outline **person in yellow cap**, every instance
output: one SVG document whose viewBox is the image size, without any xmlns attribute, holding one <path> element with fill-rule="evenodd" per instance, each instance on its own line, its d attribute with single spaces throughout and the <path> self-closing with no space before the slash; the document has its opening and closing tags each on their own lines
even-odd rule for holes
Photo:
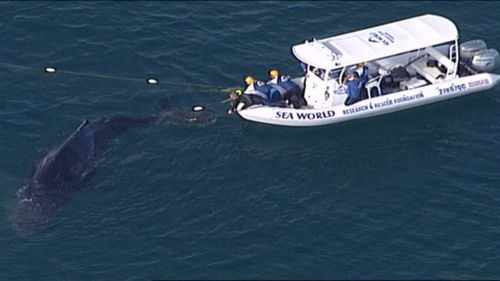
<svg viewBox="0 0 500 281">
<path fill-rule="evenodd" d="M 244 92 L 246 94 L 251 94 L 255 95 L 260 96 L 265 104 L 271 104 L 282 100 L 281 94 L 280 94 L 279 90 L 272 86 L 261 81 L 256 80 L 253 76 L 245 76 L 244 81 L 247 86 Z"/>
<path fill-rule="evenodd" d="M 278 70 L 272 68 L 269 72 L 270 81 L 268 83 L 272 85 L 277 85 L 284 90 L 283 94 L 283 98 L 287 104 L 292 106 L 297 109 L 303 106 L 307 105 L 303 92 L 299 86 L 291 80 L 289 76 L 281 76 Z"/>
<path fill-rule="evenodd" d="M 255 79 L 251 76 L 246 76 L 244 79 L 246 85 L 248 86 L 253 84 L 254 82 L 255 84 Z"/>
<path fill-rule="evenodd" d="M 271 69 L 269 72 L 269 75 L 271 79 L 277 79 L 279 75 L 279 71 L 275 69 Z"/>
</svg>

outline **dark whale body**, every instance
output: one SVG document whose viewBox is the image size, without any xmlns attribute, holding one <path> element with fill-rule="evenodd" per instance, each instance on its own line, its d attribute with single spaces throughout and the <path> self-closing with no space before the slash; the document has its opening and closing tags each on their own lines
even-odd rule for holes
<svg viewBox="0 0 500 281">
<path fill-rule="evenodd" d="M 158 123 L 193 124 L 204 124 L 213 123 L 216 119 L 195 114 L 183 114 L 173 111 L 168 107 L 164 106 L 164 110 L 156 116 L 117 116 L 109 118 L 103 118 L 96 121 L 85 120 L 73 133 L 60 144 L 51 149 L 39 162 L 34 169 L 30 182 L 18 190 L 16 212 L 14 222 L 15 229 L 22 234 L 28 234 L 45 224 L 57 213 L 61 206 L 71 198 L 73 194 L 84 186 L 83 182 L 93 170 L 94 159 L 96 160 L 108 141 L 131 128 L 148 126 Z"/>
</svg>

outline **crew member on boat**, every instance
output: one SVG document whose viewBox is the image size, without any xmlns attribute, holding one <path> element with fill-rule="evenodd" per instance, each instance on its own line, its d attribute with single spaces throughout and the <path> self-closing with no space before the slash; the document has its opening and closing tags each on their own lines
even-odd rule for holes
<svg viewBox="0 0 500 281">
<path fill-rule="evenodd" d="M 347 74 L 345 82 L 344 82 L 347 87 L 347 91 L 348 97 L 346 101 L 345 100 L 345 105 L 347 106 L 359 101 L 361 97 L 360 95 L 362 83 L 362 81 L 359 77 L 358 72 L 354 71 L 348 74 Z"/>
<path fill-rule="evenodd" d="M 231 104 L 230 108 L 229 108 L 227 113 L 230 114 L 244 109 L 252 105 L 257 104 L 264 104 L 263 102 L 263 98 L 260 96 L 252 94 L 243 94 L 243 89 L 234 89 L 229 92 L 229 97 Z"/>
<path fill-rule="evenodd" d="M 273 104 L 271 103 L 282 101 L 282 98 L 279 90 L 270 85 L 263 82 L 255 79 L 251 76 L 246 76 L 244 80 L 247 86 L 243 94 L 251 94 L 260 96 L 265 104 Z"/>
<path fill-rule="evenodd" d="M 365 84 L 368 80 L 368 67 L 365 63 L 361 62 L 363 63 L 358 63 L 356 66 L 356 70 L 355 70 L 359 76 L 360 80 L 361 78 L 361 83 Z"/>
<path fill-rule="evenodd" d="M 365 87 L 368 80 L 368 68 L 365 63 L 357 63 L 354 67 L 347 71 L 347 74 L 345 78 L 344 83 L 347 87 L 347 91 L 348 97 L 344 105 L 350 105 L 367 97 L 367 93 Z"/>
<path fill-rule="evenodd" d="M 308 104 L 303 96 L 303 92 L 299 86 L 291 80 L 289 76 L 281 76 L 278 70 L 273 69 L 269 71 L 270 82 L 269 80 L 268 84 L 272 84 L 277 85 L 283 89 L 284 89 L 283 98 L 286 101 L 287 105 L 293 105 L 293 107 L 297 109 Z"/>
</svg>

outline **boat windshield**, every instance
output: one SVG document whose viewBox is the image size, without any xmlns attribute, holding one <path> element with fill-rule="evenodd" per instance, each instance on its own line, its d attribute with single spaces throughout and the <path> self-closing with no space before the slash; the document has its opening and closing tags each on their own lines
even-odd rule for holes
<svg viewBox="0 0 500 281">
<path fill-rule="evenodd" d="M 332 80 L 333 79 L 338 81 L 340 77 L 342 70 L 342 68 L 337 68 L 339 69 L 333 69 L 329 71 L 329 75 L 328 80 Z"/>
<path fill-rule="evenodd" d="M 314 75 L 316 76 L 322 80 L 324 80 L 326 71 L 324 70 L 326 69 L 317 68 L 313 66 L 310 66 L 310 72 L 315 74 Z"/>
</svg>

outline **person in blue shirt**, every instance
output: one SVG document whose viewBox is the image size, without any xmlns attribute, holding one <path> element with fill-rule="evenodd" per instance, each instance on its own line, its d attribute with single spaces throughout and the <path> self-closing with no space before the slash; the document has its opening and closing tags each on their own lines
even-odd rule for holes
<svg viewBox="0 0 500 281">
<path fill-rule="evenodd" d="M 362 83 L 362 81 L 359 77 L 357 72 L 353 72 L 346 75 L 345 85 L 347 86 L 347 90 L 348 97 L 345 103 L 346 106 L 350 105 L 360 100 L 361 96 L 360 95 Z"/>
<path fill-rule="evenodd" d="M 368 65 L 367 67 L 365 63 L 360 63 L 356 65 L 356 71 L 358 75 L 360 80 L 361 80 L 361 83 L 366 84 L 366 83 L 368 80 Z"/>
<path fill-rule="evenodd" d="M 246 76 L 244 80 L 247 86 L 244 93 L 247 94 L 252 94 L 256 95 L 261 96 L 266 104 L 270 104 L 282 101 L 282 96 L 278 89 L 275 88 L 270 85 L 263 82 L 255 79 L 251 76 Z"/>
<path fill-rule="evenodd" d="M 367 98 L 367 94 L 365 86 L 369 79 L 368 74 L 368 68 L 365 63 L 358 63 L 355 67 L 350 70 L 346 76 L 344 83 L 347 87 L 348 98 L 345 103 L 345 105 L 350 105 L 360 100 Z"/>
<path fill-rule="evenodd" d="M 296 109 L 301 107 L 307 105 L 307 103 L 303 95 L 303 92 L 299 86 L 295 83 L 287 76 L 281 76 L 278 70 L 272 68 L 269 72 L 270 81 L 267 83 L 277 85 L 284 89 L 285 91 L 282 98 L 286 101 L 287 105 L 291 105 Z"/>
<path fill-rule="evenodd" d="M 303 72 L 305 73 L 307 69 L 307 64 L 301 61 L 300 61 L 299 65 L 302 71 Z"/>
</svg>

